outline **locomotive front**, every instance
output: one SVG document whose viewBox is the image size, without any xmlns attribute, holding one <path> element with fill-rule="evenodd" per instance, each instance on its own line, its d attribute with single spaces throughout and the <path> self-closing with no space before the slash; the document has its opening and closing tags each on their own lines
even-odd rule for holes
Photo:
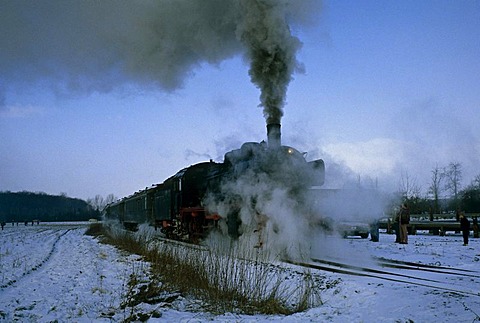
<svg viewBox="0 0 480 323">
<path fill-rule="evenodd" d="M 313 186 L 319 186 L 323 185 L 325 176 L 325 167 L 322 159 L 307 162 L 303 154 L 293 147 L 281 145 L 281 141 L 280 124 L 268 124 L 267 129 L 268 144 L 264 142 L 258 143 L 251 142 L 244 143 L 240 149 L 234 150 L 226 154 L 224 163 L 230 166 L 234 179 L 238 178 L 247 174 L 260 177 L 266 176 L 277 185 L 294 190 L 297 188 L 302 189 Z"/>
<path fill-rule="evenodd" d="M 324 162 L 320 159 L 310 162 L 306 161 L 304 155 L 294 148 L 281 145 L 280 124 L 271 124 L 267 126 L 268 142 L 257 143 L 253 142 L 244 143 L 241 148 L 229 152 L 225 155 L 224 164 L 226 170 L 219 188 L 215 190 L 215 194 L 208 194 L 205 200 L 208 208 L 221 214 L 226 224 L 224 229 L 232 237 L 237 238 L 245 234 L 254 233 L 258 236 L 267 228 L 279 232 L 278 228 L 282 227 L 289 217 L 303 218 L 308 216 L 308 209 L 307 192 L 313 186 L 321 186 L 324 181 Z M 264 238 L 260 236 L 258 245 L 262 245 Z"/>
</svg>

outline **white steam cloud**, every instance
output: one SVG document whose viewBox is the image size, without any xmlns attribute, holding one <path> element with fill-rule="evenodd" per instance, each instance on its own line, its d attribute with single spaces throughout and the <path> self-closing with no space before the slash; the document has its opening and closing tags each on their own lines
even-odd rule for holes
<svg viewBox="0 0 480 323">
<path fill-rule="evenodd" d="M 238 218 L 239 244 L 249 249 L 256 247 L 260 250 L 269 252 L 276 259 L 285 257 L 296 259 L 307 256 L 310 247 L 311 219 L 309 205 L 305 199 L 307 191 L 301 189 L 292 191 L 290 186 L 282 181 L 277 181 L 274 174 L 270 174 L 258 170 L 248 169 L 238 179 L 224 182 L 222 188 L 223 199 L 218 199 L 214 197 L 206 201 L 210 209 L 224 215 L 231 214 L 232 210 L 239 211 L 234 216 Z M 221 222 L 223 234 L 225 237 L 228 231 L 227 222 Z M 302 177 L 301 169 L 296 167 L 298 177 Z M 293 170 L 283 169 L 282 174 Z M 287 165 L 277 165 L 281 168 Z M 226 221 L 233 221 L 231 217 Z"/>
<path fill-rule="evenodd" d="M 284 103 L 286 88 L 296 67 L 295 51 L 301 46 L 299 40 L 291 35 L 287 22 L 298 25 L 306 22 L 314 14 L 319 2 L 312 0 L 180 0 L 140 1 L 48 1 L 1 1 L 0 9 L 0 89 L 27 84 L 46 84 L 62 94 L 74 93 L 107 92 L 123 86 L 155 87 L 167 91 L 172 91 L 182 86 L 186 78 L 190 77 L 202 63 L 216 64 L 235 55 L 243 54 L 251 64 L 250 72 L 252 80 L 261 90 L 261 102 L 267 118 L 280 119 Z"/>
</svg>

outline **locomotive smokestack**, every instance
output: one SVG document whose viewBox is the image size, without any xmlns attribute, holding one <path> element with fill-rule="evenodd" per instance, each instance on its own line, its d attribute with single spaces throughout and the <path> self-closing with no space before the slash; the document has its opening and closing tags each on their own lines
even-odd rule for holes
<svg viewBox="0 0 480 323">
<path fill-rule="evenodd" d="M 272 124 L 267 124 L 267 132 L 268 144 L 269 148 L 277 148 L 281 146 L 281 129 L 280 131 L 281 125 L 278 123 L 270 123 Z"/>
</svg>

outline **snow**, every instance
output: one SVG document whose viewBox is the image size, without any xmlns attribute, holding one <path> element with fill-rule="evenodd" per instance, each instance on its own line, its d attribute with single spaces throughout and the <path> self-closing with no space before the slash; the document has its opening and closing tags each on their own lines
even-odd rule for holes
<svg viewBox="0 0 480 323">
<path fill-rule="evenodd" d="M 129 279 L 132 274 L 148 280 L 149 265 L 136 255 L 129 255 L 84 234 L 88 223 L 44 223 L 39 225 L 15 226 L 8 224 L 0 234 L 0 322 L 43 322 L 119 322 L 125 320 L 133 310 L 150 314 L 149 322 L 201 322 L 205 321 L 226 322 L 271 322 L 275 321 L 292 322 L 318 321 L 339 322 L 364 322 L 374 320 L 378 322 L 447 322 L 451 321 L 464 322 L 480 321 L 480 239 L 470 238 L 469 246 L 463 246 L 462 235 L 454 234 L 442 237 L 425 234 L 409 236 L 409 245 L 394 244 L 394 236 L 381 232 L 379 242 L 353 238 L 343 239 L 332 235 L 318 236 L 312 243 L 311 257 L 349 264 L 354 267 L 368 268 L 379 272 L 363 271 L 364 276 L 349 275 L 314 269 L 310 273 L 324 277 L 335 284 L 321 292 L 322 305 L 303 312 L 287 316 L 273 315 L 259 315 L 251 316 L 232 313 L 217 315 L 201 311 L 202 306 L 194 300 L 184 298 L 180 295 L 168 295 L 156 304 L 139 304 L 135 308 L 121 307 L 129 292 Z M 383 258 L 436 266 L 438 270 L 434 272 L 426 267 L 388 268 L 379 265 L 379 258 Z M 298 271 L 301 267 L 285 264 L 289 268 Z M 444 267 L 455 269 L 454 275 Z"/>
</svg>

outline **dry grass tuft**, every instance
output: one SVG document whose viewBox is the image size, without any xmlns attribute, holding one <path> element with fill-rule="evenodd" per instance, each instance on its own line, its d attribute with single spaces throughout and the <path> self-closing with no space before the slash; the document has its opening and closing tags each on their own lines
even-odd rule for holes
<svg viewBox="0 0 480 323">
<path fill-rule="evenodd" d="M 283 267 L 274 265 L 265 259 L 256 251 L 246 254 L 232 244 L 231 248 L 227 248 L 227 252 L 219 250 L 224 248 L 205 248 L 159 242 L 152 244 L 152 238 L 149 234 L 133 233 L 111 227 L 107 230 L 100 224 L 94 224 L 86 233 L 98 237 L 104 242 L 114 245 L 128 252 L 143 256 L 145 260 L 151 263 L 151 282 L 135 299 L 128 302 L 148 302 L 166 292 L 192 296 L 203 301 L 212 313 L 220 313 L 231 312 L 247 314 L 282 314 L 286 315 L 305 310 L 314 306 L 321 304 L 320 291 L 326 288 L 323 281 L 318 280 L 308 273 L 294 274 Z"/>
</svg>

